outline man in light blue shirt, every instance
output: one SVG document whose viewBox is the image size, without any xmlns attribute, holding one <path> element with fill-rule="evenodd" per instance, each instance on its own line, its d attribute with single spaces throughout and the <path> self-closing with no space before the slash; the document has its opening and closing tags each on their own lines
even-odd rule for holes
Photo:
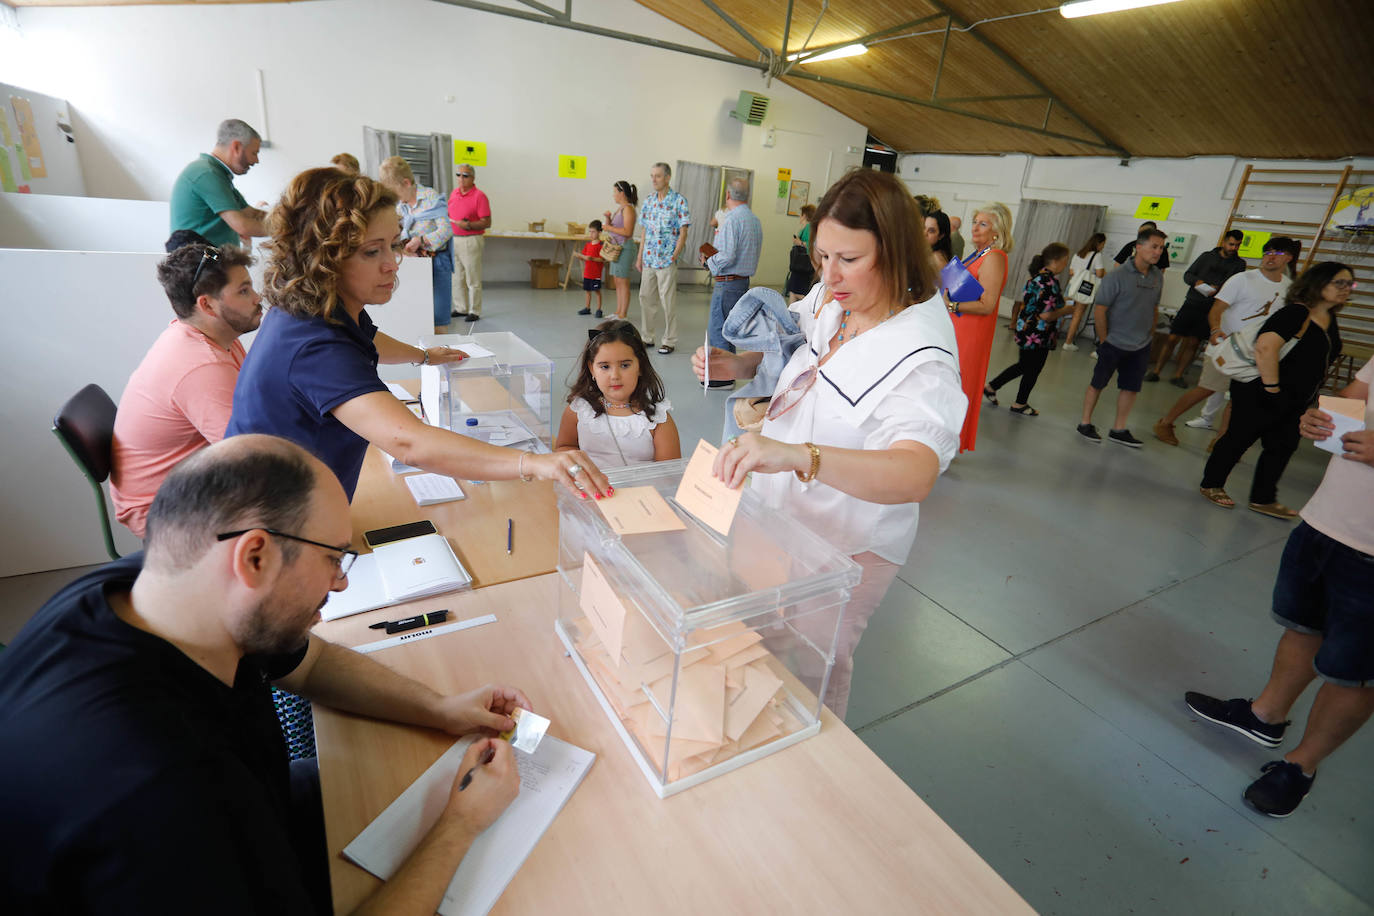
<svg viewBox="0 0 1374 916">
<path fill-rule="evenodd" d="M 724 336 L 722 330 L 726 318 L 736 303 L 748 289 L 750 279 L 756 272 L 761 250 L 762 232 L 760 221 L 748 206 L 749 184 L 743 177 L 730 180 L 727 190 L 726 212 L 713 242 L 717 253 L 701 259 L 715 278 L 708 325 L 709 346 L 724 348 L 734 353 L 735 349 Z M 733 387 L 733 381 L 715 380 L 708 383 L 711 388 Z"/>
</svg>

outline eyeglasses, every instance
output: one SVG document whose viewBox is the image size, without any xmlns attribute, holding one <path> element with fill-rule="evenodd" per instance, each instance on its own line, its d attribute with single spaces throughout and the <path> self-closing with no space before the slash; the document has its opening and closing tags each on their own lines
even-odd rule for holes
<svg viewBox="0 0 1374 916">
<path fill-rule="evenodd" d="M 217 249 L 210 247 L 206 247 L 203 252 L 201 258 L 190 285 L 190 294 L 194 296 L 194 291 L 200 275 L 207 261 L 219 262 L 220 258 L 220 254 Z"/>
<path fill-rule="evenodd" d="M 1351 289 L 1352 290 L 1357 288 L 1357 283 L 1353 280 L 1340 279 L 1331 281 L 1331 285 L 1341 290 Z"/>
<path fill-rule="evenodd" d="M 1291 257 L 1291 253 L 1287 251 L 1279 249 L 1268 249 L 1263 251 L 1262 256 L 1277 255 L 1287 255 Z"/>
<path fill-rule="evenodd" d="M 812 366 L 797 376 L 789 386 L 780 394 L 774 396 L 765 415 L 766 419 L 771 420 L 777 419 L 799 404 L 804 396 L 814 384 L 819 374 L 818 367 Z"/>
<path fill-rule="evenodd" d="M 217 541 L 227 541 L 255 530 L 261 530 L 270 535 L 315 546 L 340 555 L 333 558 L 337 568 L 336 578 L 341 580 L 347 576 L 349 570 L 359 555 L 356 551 L 312 540 L 270 528 L 257 527 L 221 533 L 216 536 Z"/>
<path fill-rule="evenodd" d="M 461 172 L 456 175 L 460 178 L 468 178 L 470 179 L 475 177 L 475 173 L 470 172 L 466 173 Z"/>
</svg>

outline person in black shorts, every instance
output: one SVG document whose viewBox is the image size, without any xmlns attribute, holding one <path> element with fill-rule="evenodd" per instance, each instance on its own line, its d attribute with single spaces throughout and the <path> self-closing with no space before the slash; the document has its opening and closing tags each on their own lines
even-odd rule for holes
<svg viewBox="0 0 1374 916">
<path fill-rule="evenodd" d="M 1246 263 L 1237 253 L 1244 236 L 1242 231 L 1234 229 L 1226 233 L 1220 246 L 1200 255 L 1185 272 L 1184 278 L 1189 287 L 1183 303 L 1170 325 L 1170 333 L 1152 369 L 1145 377 L 1146 382 L 1158 381 L 1161 373 L 1176 348 L 1180 347 L 1176 371 L 1170 381 L 1176 388 L 1189 388 L 1183 377 L 1186 367 L 1191 364 L 1199 346 L 1211 336 L 1208 314 L 1217 293 L 1229 277 L 1246 270 Z"/>
<path fill-rule="evenodd" d="M 1092 415 L 1102 392 L 1113 374 L 1117 375 L 1118 394 L 1114 426 L 1109 431 L 1107 439 L 1130 448 L 1140 448 L 1142 444 L 1125 426 L 1139 391 L 1146 370 L 1162 287 L 1162 273 L 1156 264 L 1164 250 L 1166 235 L 1157 229 L 1148 228 L 1139 233 L 1129 260 L 1105 276 L 1098 285 L 1094 304 L 1094 326 L 1098 341 L 1097 360 L 1090 383 L 1085 393 L 1082 419 L 1076 430 L 1084 439 L 1096 445 L 1103 439 L 1092 423 Z"/>
</svg>

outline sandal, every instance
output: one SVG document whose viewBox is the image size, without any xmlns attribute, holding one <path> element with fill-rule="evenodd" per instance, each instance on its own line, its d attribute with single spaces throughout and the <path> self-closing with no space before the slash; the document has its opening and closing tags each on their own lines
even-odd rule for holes
<svg viewBox="0 0 1374 916">
<path fill-rule="evenodd" d="M 985 385 L 983 392 L 984 397 L 992 406 L 998 406 L 999 404 L 996 394 L 996 391 Z"/>
<path fill-rule="evenodd" d="M 1270 517 L 1282 520 L 1290 520 L 1298 516 L 1298 512 L 1278 502 L 1263 504 L 1251 502 L 1248 506 L 1251 510 Z"/>
<path fill-rule="evenodd" d="M 1218 487 L 1210 488 L 1199 487 L 1199 492 L 1206 498 L 1214 504 L 1220 507 L 1230 509 L 1235 507 L 1235 503 L 1233 499 L 1227 495 L 1223 488 Z"/>
<path fill-rule="evenodd" d="M 1020 407 L 1014 406 L 1009 407 L 1009 411 L 1015 414 L 1032 417 L 1039 416 L 1039 412 L 1028 404 Z"/>
</svg>

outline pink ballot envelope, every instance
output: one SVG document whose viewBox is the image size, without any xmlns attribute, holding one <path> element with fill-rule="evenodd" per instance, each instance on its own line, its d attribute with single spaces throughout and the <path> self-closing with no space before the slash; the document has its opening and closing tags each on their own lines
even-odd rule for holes
<svg viewBox="0 0 1374 916">
<path fill-rule="evenodd" d="M 983 295 L 984 289 L 977 279 L 972 275 L 957 256 L 952 258 L 941 271 L 940 286 L 947 292 L 951 302 L 967 302 L 977 300 Z"/>
<path fill-rule="evenodd" d="M 596 501 L 595 505 L 602 513 L 614 532 L 621 535 L 677 530 L 685 530 L 685 525 L 655 488 L 648 485 L 617 489 L 613 497 Z"/>
<path fill-rule="evenodd" d="M 712 475 L 713 462 L 719 450 L 704 440 L 700 440 L 685 470 L 675 497 L 679 504 L 698 519 L 723 535 L 728 535 L 742 495 L 742 490 L 732 489 Z"/>
<path fill-rule="evenodd" d="M 625 606 L 590 553 L 585 552 L 580 595 L 580 607 L 587 615 L 597 636 L 613 660 L 619 660 L 624 635 L 626 612 Z"/>
</svg>

